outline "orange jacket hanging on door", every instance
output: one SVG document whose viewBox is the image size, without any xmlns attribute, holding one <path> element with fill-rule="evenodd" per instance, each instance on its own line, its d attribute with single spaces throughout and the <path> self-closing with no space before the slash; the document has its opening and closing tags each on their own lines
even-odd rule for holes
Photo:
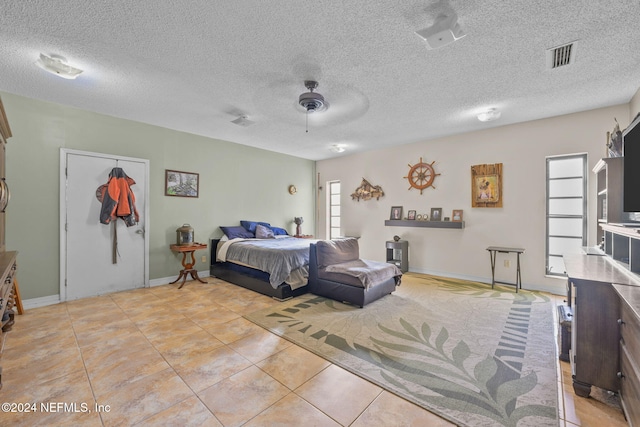
<svg viewBox="0 0 640 427">
<path fill-rule="evenodd" d="M 108 224 L 114 219 L 121 218 L 129 228 L 139 222 L 139 215 L 135 206 L 135 196 L 130 187 L 135 184 L 134 180 L 126 175 L 122 168 L 117 167 L 112 169 L 109 175 L 109 180 L 107 184 L 102 186 L 98 189 L 98 199 L 101 200 L 102 205 L 100 213 L 100 223 L 104 224 Z"/>
</svg>

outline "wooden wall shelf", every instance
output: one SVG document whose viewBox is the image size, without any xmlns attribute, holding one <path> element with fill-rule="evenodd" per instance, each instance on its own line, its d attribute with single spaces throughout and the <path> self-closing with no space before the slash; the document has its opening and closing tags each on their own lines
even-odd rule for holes
<svg viewBox="0 0 640 427">
<path fill-rule="evenodd" d="M 432 221 L 410 220 L 385 220 L 385 226 L 417 227 L 438 228 L 460 229 L 464 229 L 464 221 Z"/>
</svg>

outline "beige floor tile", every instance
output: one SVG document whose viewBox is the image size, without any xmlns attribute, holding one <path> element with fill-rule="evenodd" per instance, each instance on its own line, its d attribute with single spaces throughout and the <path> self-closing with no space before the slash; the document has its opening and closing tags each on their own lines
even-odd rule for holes
<svg viewBox="0 0 640 427">
<path fill-rule="evenodd" d="M 262 330 L 252 335 L 229 344 L 229 346 L 241 354 L 253 363 L 257 363 L 278 352 L 292 345 L 292 343 L 269 332 L 263 329 Z"/>
<path fill-rule="evenodd" d="M 171 365 L 182 363 L 201 355 L 208 353 L 225 345 L 206 330 L 200 330 L 190 334 L 180 334 L 175 336 L 170 340 L 163 340 L 155 343 L 155 347 Z"/>
<path fill-rule="evenodd" d="M 46 351 L 39 350 L 32 352 L 24 353 L 11 360 L 3 356 L 2 361 L 2 366 L 3 370 L 2 374 L 3 390 L 21 389 L 30 385 L 36 386 L 42 383 L 69 375 L 75 373 L 84 371 L 84 366 L 81 358 L 79 348 L 73 347 L 54 355 L 46 355 Z"/>
<path fill-rule="evenodd" d="M 222 425 L 198 398 L 194 396 L 187 399 L 136 424 L 136 426 L 169 426 L 192 427 L 222 427 Z"/>
<path fill-rule="evenodd" d="M 129 334 L 111 337 L 109 337 L 101 341 L 82 347 L 81 352 L 86 368 L 90 371 L 120 363 L 134 354 L 145 350 L 149 351 L 153 350 L 153 346 L 144 336 L 141 332 L 137 331 Z"/>
<path fill-rule="evenodd" d="M 31 426 L 40 425 L 47 426 L 63 425 L 102 426 L 99 414 L 93 412 L 95 403 L 87 376 L 84 372 L 78 370 L 77 372 L 29 387 L 24 387 L 20 389 L 5 387 L 0 391 L 0 398 L 3 402 L 26 403 L 36 404 L 30 407 L 30 412 L 14 413 L 0 412 L 0 425 L 7 426 Z"/>
<path fill-rule="evenodd" d="M 196 392 L 203 390 L 251 366 L 251 362 L 233 350 L 225 346 L 215 349 L 208 353 L 197 356 L 174 364 L 173 367 L 183 380 Z"/>
<path fill-rule="evenodd" d="M 134 324 L 129 320 L 125 318 L 116 322 L 106 324 L 102 327 L 92 324 L 90 328 L 85 323 L 77 331 L 75 321 L 74 324 L 74 330 L 76 330 L 76 338 L 79 346 L 83 347 L 100 342 L 106 339 L 116 337 L 120 337 L 137 332 L 139 331 Z"/>
<path fill-rule="evenodd" d="M 454 426 L 456 425 L 430 412 L 387 391 L 383 391 L 356 420 L 350 427 L 366 427 L 374 425 L 379 426 L 396 426 L 419 427 L 425 426 L 436 427 Z"/>
<path fill-rule="evenodd" d="M 149 348 L 133 353 L 127 354 L 114 363 L 86 369 L 97 399 L 106 395 L 123 388 L 146 377 L 168 369 L 170 366 L 155 349 Z"/>
<path fill-rule="evenodd" d="M 240 318 L 239 314 L 217 304 L 212 304 L 207 310 L 199 312 L 186 312 L 185 315 L 195 323 L 205 329 Z"/>
<path fill-rule="evenodd" d="M 139 327 L 140 331 L 153 343 L 155 344 L 159 342 L 173 339 L 173 337 L 184 334 L 192 334 L 203 330 L 202 328 L 186 317 L 182 316 L 181 320 L 168 322 L 156 322 Z"/>
<path fill-rule="evenodd" d="M 224 323 L 215 323 L 205 327 L 205 329 L 218 339 L 226 344 L 229 344 L 265 330 L 263 328 L 241 317 L 236 313 L 233 314 L 238 317 Z"/>
<path fill-rule="evenodd" d="M 122 425 L 132 425 L 165 410 L 182 401 L 194 395 L 187 385 L 170 368 L 145 377 L 139 380 L 117 389 L 106 395 L 98 398 L 98 403 L 102 405 L 109 405 L 110 411 L 101 413 L 105 426 Z"/>
<path fill-rule="evenodd" d="M 202 391 L 198 395 L 205 404 L 225 426 L 239 426 L 257 415 L 288 394 L 289 390 L 277 381 L 256 367 L 252 366 Z"/>
<path fill-rule="evenodd" d="M 343 425 L 350 425 L 371 403 L 382 392 L 381 388 L 335 365 L 331 365 L 297 389 L 295 393 Z"/>
<path fill-rule="evenodd" d="M 330 362 L 296 345 L 293 345 L 255 364 L 261 369 L 279 381 L 291 390 L 295 389 L 329 366 Z"/>
<path fill-rule="evenodd" d="M 267 426 L 290 427 L 298 427 L 302 425 L 306 427 L 330 427 L 341 426 L 338 423 L 294 393 L 291 393 L 242 426 L 247 427 L 262 427 Z M 369 426 L 381 424 L 373 423 Z"/>
</svg>

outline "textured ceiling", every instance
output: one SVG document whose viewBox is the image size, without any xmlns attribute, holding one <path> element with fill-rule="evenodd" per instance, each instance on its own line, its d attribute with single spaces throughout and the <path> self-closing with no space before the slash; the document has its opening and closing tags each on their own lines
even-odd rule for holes
<svg viewBox="0 0 640 427">
<path fill-rule="evenodd" d="M 586 110 L 628 102 L 640 86 L 640 2 L 636 0 L 531 0 L 527 1 L 475 0 L 428 1 L 366 0 L 267 1 L 261 0 L 210 1 L 206 0 L 64 0 L 3 0 L 0 10 L 0 90 L 25 96 L 204 136 L 221 139 L 314 160 Z M 438 14 L 455 10 L 466 38 L 432 51 L 415 32 L 431 25 Z M 305 113 L 296 103 L 307 78 L 319 81 L 318 90 L 330 104 L 328 111 L 309 115 L 308 134 L 305 130 Z M 63 80 L 33 65 L 40 53 L 64 55 L 70 64 L 86 70 L 75 80 Z M 546 64 L 546 50 L 575 40 L 575 63 L 551 71 Z M 491 106 L 503 111 L 498 121 L 481 123 L 475 114 Z M 256 123 L 245 128 L 230 123 L 243 114 Z M 338 155 L 328 149 L 334 144 L 346 144 L 347 152 Z"/>
</svg>

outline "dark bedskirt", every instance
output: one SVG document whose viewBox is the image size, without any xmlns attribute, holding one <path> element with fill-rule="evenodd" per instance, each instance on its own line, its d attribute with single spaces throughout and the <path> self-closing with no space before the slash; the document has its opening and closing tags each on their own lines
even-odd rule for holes
<svg viewBox="0 0 640 427">
<path fill-rule="evenodd" d="M 274 289 L 269 282 L 269 274 L 259 270 L 227 262 L 215 262 L 210 267 L 210 275 L 234 284 L 251 290 L 280 300 L 284 300 L 307 293 L 308 291 L 308 285 L 303 286 L 294 290 L 287 284 L 283 283 Z"/>
</svg>

